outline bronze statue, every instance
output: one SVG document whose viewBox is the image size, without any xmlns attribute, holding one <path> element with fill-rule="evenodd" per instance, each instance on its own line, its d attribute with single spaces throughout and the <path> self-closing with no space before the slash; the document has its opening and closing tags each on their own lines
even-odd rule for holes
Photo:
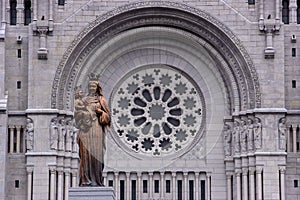
<svg viewBox="0 0 300 200">
<path fill-rule="evenodd" d="M 75 114 L 74 114 L 76 126 L 79 130 L 77 140 L 79 146 L 80 168 L 80 177 L 79 186 L 103 186 L 103 180 L 102 173 L 104 165 L 105 140 L 106 132 L 110 125 L 110 113 L 108 105 L 106 100 L 103 96 L 101 87 L 97 77 L 93 74 L 91 74 L 89 83 L 88 84 L 88 95 L 85 97 L 83 97 L 83 93 L 80 87 L 76 89 L 75 96 Z"/>
</svg>

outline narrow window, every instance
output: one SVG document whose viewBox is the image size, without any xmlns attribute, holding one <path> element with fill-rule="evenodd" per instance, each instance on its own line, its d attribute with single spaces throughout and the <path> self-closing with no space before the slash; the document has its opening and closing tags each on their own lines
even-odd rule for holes
<svg viewBox="0 0 300 200">
<path fill-rule="evenodd" d="M 297 0 L 297 24 L 300 24 L 300 0 Z"/>
<path fill-rule="evenodd" d="M 296 57 L 296 48 L 292 48 L 292 57 Z"/>
<path fill-rule="evenodd" d="M 120 180 L 120 200 L 125 200 L 125 184 L 124 180 Z"/>
<path fill-rule="evenodd" d="M 17 19 L 17 11 L 16 7 L 17 5 L 17 1 L 15 0 L 10 0 L 10 25 L 16 25 Z"/>
<path fill-rule="evenodd" d="M 298 188 L 298 180 L 294 180 L 294 188 Z"/>
<path fill-rule="evenodd" d="M 171 193 L 171 181 L 170 180 L 166 180 L 166 193 Z"/>
<path fill-rule="evenodd" d="M 131 200 L 136 200 L 136 191 L 137 193 L 136 188 L 136 180 L 132 180 L 131 183 Z"/>
<path fill-rule="evenodd" d="M 15 180 L 15 188 L 19 188 L 20 184 L 19 186 L 20 183 L 19 180 Z"/>
<path fill-rule="evenodd" d="M 58 5 L 62 5 L 62 7 L 65 3 L 65 0 L 58 0 Z"/>
<path fill-rule="evenodd" d="M 21 49 L 18 49 L 17 52 L 17 57 L 20 58 L 22 57 L 22 53 Z"/>
<path fill-rule="evenodd" d="M 109 180 L 108 185 L 109 187 L 113 187 L 113 180 Z"/>
<path fill-rule="evenodd" d="M 159 180 L 155 180 L 154 183 L 154 193 L 159 193 Z"/>
<path fill-rule="evenodd" d="M 205 180 L 201 180 L 200 184 L 201 190 L 200 198 L 201 200 L 205 200 Z"/>
<path fill-rule="evenodd" d="M 296 80 L 292 80 L 292 88 L 296 88 Z"/>
<path fill-rule="evenodd" d="M 17 81 L 17 89 L 21 89 L 21 81 Z"/>
<path fill-rule="evenodd" d="M 254 5 L 255 4 L 255 0 L 248 0 L 248 4 L 250 5 Z"/>
<path fill-rule="evenodd" d="M 177 183 L 177 189 L 178 193 L 177 194 L 177 198 L 178 200 L 182 200 L 182 180 L 178 180 Z"/>
<path fill-rule="evenodd" d="M 147 184 L 148 186 L 147 182 L 148 184 L 147 180 L 143 180 L 143 193 L 147 193 L 147 189 L 148 187 Z"/>
<path fill-rule="evenodd" d="M 289 0 L 283 0 L 282 3 L 282 20 L 284 24 L 289 24 Z"/>
<path fill-rule="evenodd" d="M 24 0 L 24 25 L 29 25 L 31 22 L 31 1 L 29 0 Z"/>
<path fill-rule="evenodd" d="M 194 181 L 193 180 L 189 180 L 189 198 L 190 200 L 194 199 Z"/>
</svg>

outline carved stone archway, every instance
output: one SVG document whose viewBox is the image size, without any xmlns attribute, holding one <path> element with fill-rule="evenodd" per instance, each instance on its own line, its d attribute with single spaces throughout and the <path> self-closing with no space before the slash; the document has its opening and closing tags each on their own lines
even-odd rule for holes
<svg viewBox="0 0 300 200">
<path fill-rule="evenodd" d="M 57 69 L 53 83 L 51 107 L 61 110 L 72 110 L 72 103 L 73 91 L 78 77 L 84 66 L 85 59 L 97 48 L 106 44 L 109 39 L 123 32 L 137 28 L 153 26 L 164 27 L 169 27 L 187 32 L 198 38 L 203 42 L 203 46 L 214 60 L 216 58 L 216 66 L 221 76 L 227 91 L 230 105 L 230 113 L 238 111 L 243 111 L 248 109 L 259 108 L 261 104 L 260 88 L 258 78 L 252 61 L 249 55 L 236 35 L 222 23 L 210 15 L 200 10 L 180 3 L 161 1 L 148 1 L 144 2 L 131 3 L 113 10 L 99 17 L 88 25 L 83 31 L 79 33 L 66 51 Z"/>
</svg>

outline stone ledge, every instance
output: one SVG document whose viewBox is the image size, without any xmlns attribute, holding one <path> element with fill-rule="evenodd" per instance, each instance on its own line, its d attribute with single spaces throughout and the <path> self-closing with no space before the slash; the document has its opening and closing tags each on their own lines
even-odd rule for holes
<svg viewBox="0 0 300 200">
<path fill-rule="evenodd" d="M 69 188 L 69 200 L 96 200 L 94 199 L 101 200 L 115 200 L 115 196 L 114 191 L 112 187 L 79 187 L 75 188 Z"/>
</svg>

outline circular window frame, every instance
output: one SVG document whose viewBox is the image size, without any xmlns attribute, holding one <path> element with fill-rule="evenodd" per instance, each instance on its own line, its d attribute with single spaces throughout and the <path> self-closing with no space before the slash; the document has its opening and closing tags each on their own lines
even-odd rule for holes
<svg viewBox="0 0 300 200">
<path fill-rule="evenodd" d="M 188 74 L 181 70 L 175 67 L 164 64 L 153 64 L 141 66 L 132 70 L 128 73 L 122 77 L 123 78 L 117 82 L 113 90 L 109 99 L 109 103 L 111 108 L 112 116 L 112 124 L 110 133 L 113 139 L 120 148 L 130 155 L 138 159 L 152 158 L 156 158 L 160 159 L 163 158 L 174 159 L 179 157 L 190 151 L 203 137 L 205 132 L 206 122 L 206 105 L 205 101 L 204 96 L 199 86 Z M 143 152 L 139 154 L 139 151 L 135 151 L 126 143 L 126 139 L 124 135 L 124 130 L 118 130 L 116 124 L 116 120 L 113 113 L 115 112 L 113 103 L 115 95 L 119 95 L 117 93 L 123 83 L 131 76 L 143 70 L 152 69 L 155 68 L 160 68 L 173 70 L 178 72 L 184 76 L 184 77 L 195 89 L 199 99 L 201 102 L 201 122 L 199 128 L 197 128 L 193 136 L 182 149 L 174 152 L 164 152 L 162 151 L 157 154 L 153 151 L 148 153 Z"/>
</svg>

